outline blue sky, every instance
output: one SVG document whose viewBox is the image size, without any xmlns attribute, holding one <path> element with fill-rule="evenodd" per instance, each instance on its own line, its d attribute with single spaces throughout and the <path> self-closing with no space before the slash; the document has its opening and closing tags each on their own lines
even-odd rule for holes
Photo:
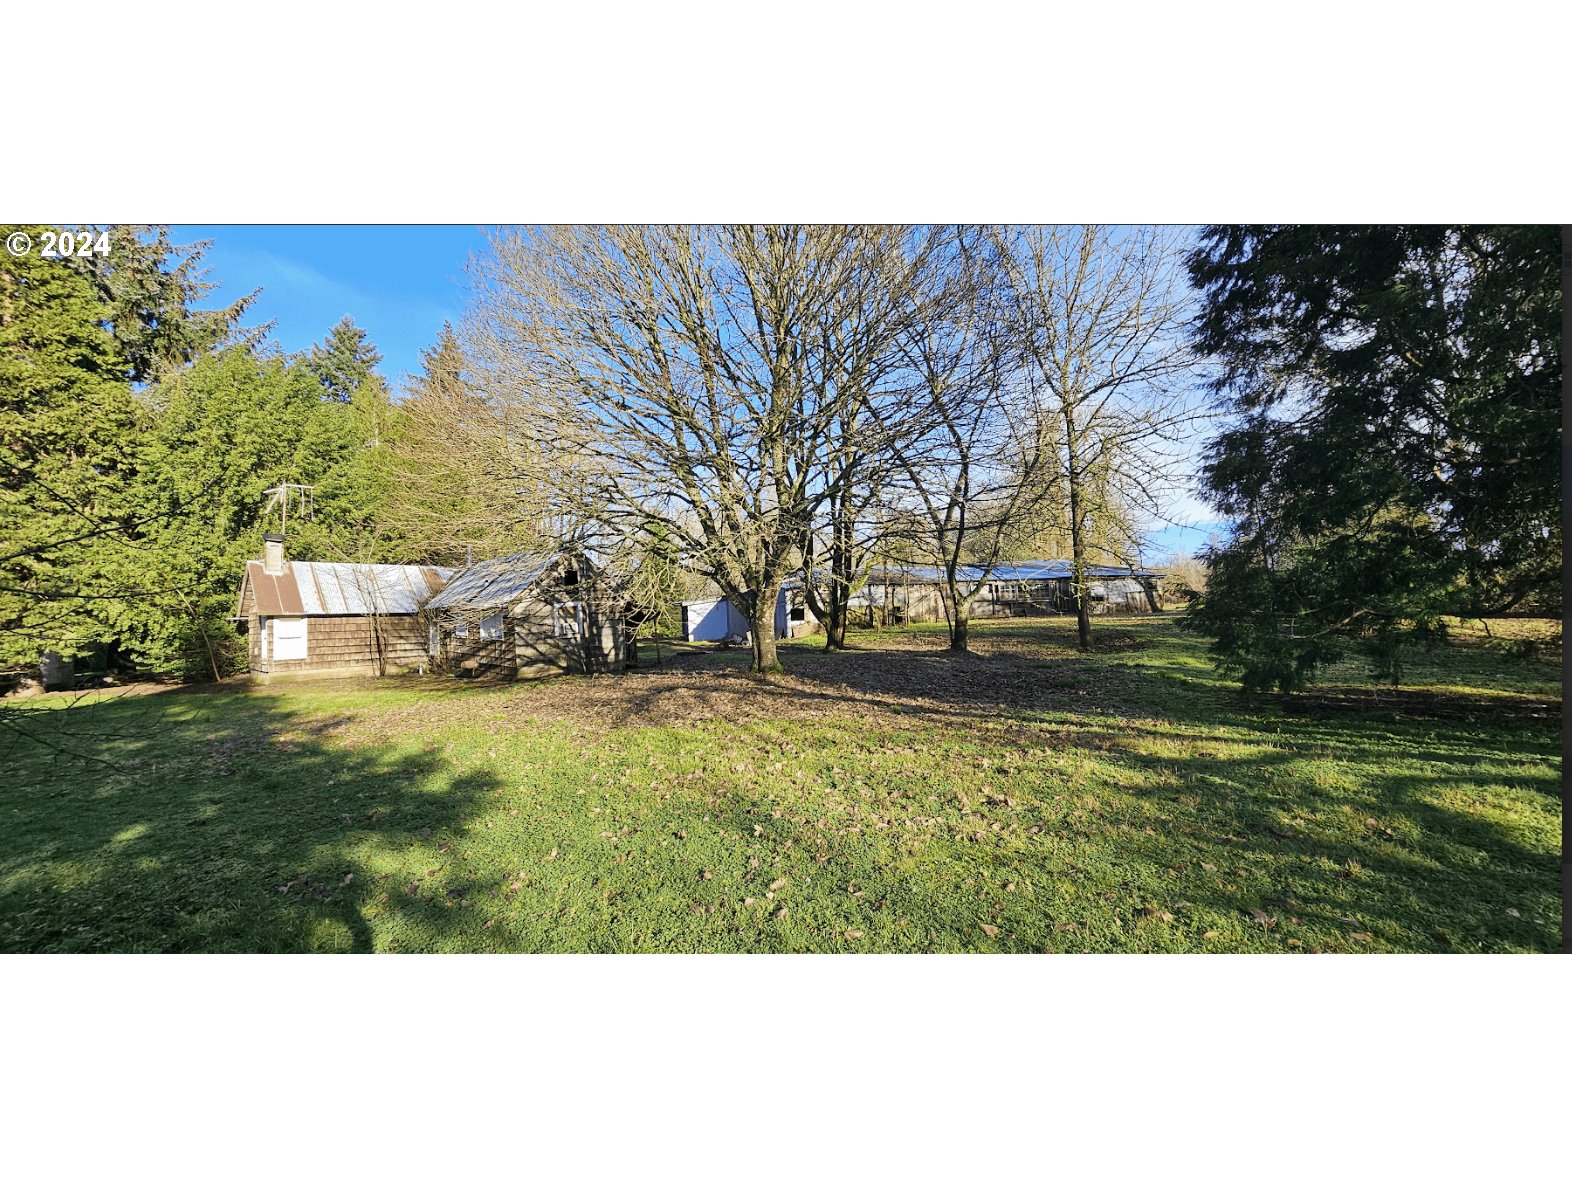
<svg viewBox="0 0 1572 1179">
<path fill-rule="evenodd" d="M 181 243 L 212 239 L 204 258 L 209 280 L 221 284 L 206 304 L 225 304 L 259 286 L 263 288 L 245 323 L 276 322 L 270 338 L 290 352 L 299 351 L 324 338 L 343 315 L 350 315 L 384 355 L 383 374 L 397 390 L 402 374 L 420 371 L 420 351 L 432 344 L 444 320 L 458 321 L 466 299 L 465 264 L 470 254 L 486 248 L 482 230 L 474 226 L 171 226 L 171 240 Z"/>
</svg>

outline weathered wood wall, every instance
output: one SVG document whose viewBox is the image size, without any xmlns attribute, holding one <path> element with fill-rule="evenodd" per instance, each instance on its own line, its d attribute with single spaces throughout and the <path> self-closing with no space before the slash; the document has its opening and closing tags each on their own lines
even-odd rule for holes
<svg viewBox="0 0 1572 1179">
<path fill-rule="evenodd" d="M 500 639 L 480 639 L 477 622 L 469 622 L 470 635 L 458 636 L 446 625 L 443 629 L 443 660 L 451 670 L 468 675 L 499 675 L 512 678 L 530 679 L 565 673 L 590 673 L 620 670 L 624 666 L 625 648 L 621 619 L 602 612 L 593 602 L 584 605 L 585 635 L 554 634 L 553 607 L 560 601 L 528 596 L 504 616 L 503 633 Z"/>
</svg>

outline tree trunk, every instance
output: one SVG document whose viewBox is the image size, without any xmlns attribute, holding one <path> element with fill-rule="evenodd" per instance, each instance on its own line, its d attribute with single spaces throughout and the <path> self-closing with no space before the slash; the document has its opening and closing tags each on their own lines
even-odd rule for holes
<svg viewBox="0 0 1572 1179">
<path fill-rule="evenodd" d="M 945 608 L 950 632 L 950 650 L 955 651 L 968 651 L 969 601 L 963 601 L 958 588 L 956 572 L 952 570 L 947 570 L 945 592 L 941 600 Z"/>
<path fill-rule="evenodd" d="M 1078 434 L 1073 414 L 1067 406 L 1064 412 L 1070 528 L 1072 547 L 1072 590 L 1076 598 L 1077 610 L 1079 649 L 1083 652 L 1090 652 L 1092 647 L 1089 586 L 1086 572 L 1085 549 L 1085 516 L 1083 508 Z"/>
<path fill-rule="evenodd" d="M 779 586 L 766 587 L 766 592 L 756 592 L 752 597 L 749 619 L 753 658 L 749 671 L 755 674 L 781 673 L 783 669 L 778 659 L 775 629 L 776 607 L 779 594 Z"/>
<path fill-rule="evenodd" d="M 1079 649 L 1084 653 L 1092 651 L 1089 587 L 1083 572 L 1077 579 L 1077 609 Z"/>
<path fill-rule="evenodd" d="M 826 649 L 845 650 L 849 595 L 844 564 L 837 556 L 832 556 L 831 571 L 831 583 L 828 590 L 825 614 L 821 620 L 825 628 L 826 640 Z"/>
<path fill-rule="evenodd" d="M 968 651 L 968 616 L 969 610 L 958 606 L 956 612 L 951 635 L 951 651 Z"/>
<path fill-rule="evenodd" d="M 825 621 L 826 639 L 826 649 L 837 650 L 845 650 L 846 618 L 846 603 L 842 600 L 838 605 L 838 610 L 833 603 Z"/>
</svg>

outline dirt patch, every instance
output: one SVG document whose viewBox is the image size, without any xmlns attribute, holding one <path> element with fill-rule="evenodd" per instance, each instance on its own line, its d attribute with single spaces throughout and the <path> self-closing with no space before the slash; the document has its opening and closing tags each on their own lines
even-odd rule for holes
<svg viewBox="0 0 1572 1179">
<path fill-rule="evenodd" d="M 736 653 L 726 656 L 701 647 L 664 653 L 661 665 L 613 675 L 569 677 L 503 686 L 433 677 L 416 684 L 406 677 L 389 686 L 415 690 L 411 706 L 357 721 L 354 740 L 375 740 L 371 731 L 463 720 L 491 723 L 563 723 L 588 730 L 652 726 L 679 728 L 709 723 L 844 718 L 900 730 L 940 719 L 951 722 L 999 718 L 1026 710 L 1058 708 L 1119 712 L 1117 686 L 1129 672 L 1012 637 L 977 641 L 973 652 L 951 652 L 943 636 L 915 635 L 879 646 L 834 653 L 789 648 L 781 652 L 786 674 L 762 678 L 748 675 Z"/>
</svg>

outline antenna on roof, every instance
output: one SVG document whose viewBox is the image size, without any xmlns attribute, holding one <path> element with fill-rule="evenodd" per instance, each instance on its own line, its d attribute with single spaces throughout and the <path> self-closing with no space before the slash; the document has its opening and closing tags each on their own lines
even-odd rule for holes
<svg viewBox="0 0 1572 1179">
<path fill-rule="evenodd" d="M 309 522 L 314 516 L 314 495 L 315 485 L 285 483 L 267 490 L 264 494 L 263 518 L 267 518 L 276 507 L 281 513 L 280 533 L 285 533 L 290 504 L 293 499 L 296 506 L 297 515 L 303 515 Z"/>
</svg>

